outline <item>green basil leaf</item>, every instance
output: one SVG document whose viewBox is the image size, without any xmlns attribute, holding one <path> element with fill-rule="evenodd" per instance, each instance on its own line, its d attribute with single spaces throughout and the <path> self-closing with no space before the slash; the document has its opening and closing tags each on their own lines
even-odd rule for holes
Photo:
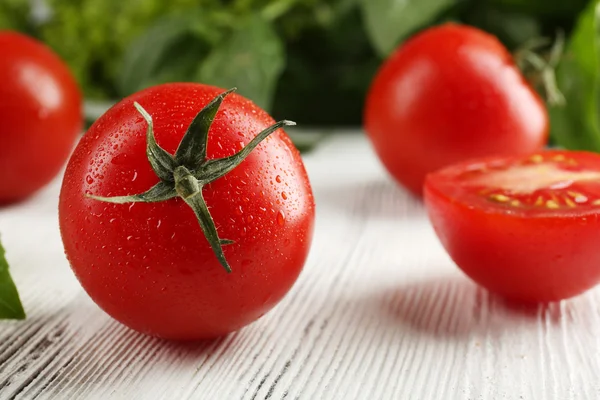
<svg viewBox="0 0 600 400">
<path fill-rule="evenodd" d="M 193 79 L 197 66 L 208 52 L 211 42 L 218 41 L 219 33 L 210 26 L 202 16 L 195 12 L 191 12 L 185 15 L 178 14 L 166 16 L 160 19 L 130 45 L 126 52 L 118 82 L 118 87 L 121 95 L 126 96 L 149 86 L 170 81 L 184 81 Z"/>
<path fill-rule="evenodd" d="M 9 267 L 5 257 L 5 250 L 0 243 L 0 319 L 25 319 L 25 313 L 20 300 L 18 292 L 9 272 Z"/>
<path fill-rule="evenodd" d="M 31 2 L 24 0 L 3 0 L 0 4 L 0 29 L 5 30 L 16 30 L 26 32 L 30 30 L 32 24 L 29 17 L 32 14 L 31 9 Z"/>
<path fill-rule="evenodd" d="M 399 41 L 420 27 L 426 24 L 454 4 L 455 0 L 362 0 L 361 3 L 364 21 L 367 32 L 373 45 L 380 54 L 385 57 L 395 48 Z"/>
<path fill-rule="evenodd" d="M 255 15 L 236 30 L 227 39 L 212 50 L 199 69 L 196 79 L 200 82 L 226 88 L 237 87 L 239 93 L 250 99 L 264 109 L 269 110 L 275 90 L 277 81 L 283 70 L 285 63 L 284 47 L 279 37 L 269 22 Z"/>
<path fill-rule="evenodd" d="M 504 10 L 499 7 L 495 7 L 486 2 L 480 2 L 476 6 L 465 8 L 461 17 L 461 22 L 477 27 L 495 36 L 505 45 L 510 49 L 516 49 L 524 43 L 533 38 L 542 36 L 540 20 L 528 14 L 508 11 Z"/>
<path fill-rule="evenodd" d="M 532 15 L 542 18 L 547 17 L 557 17 L 569 19 L 574 17 L 584 9 L 588 0 L 489 0 L 485 2 L 494 6 L 499 6 L 507 10 L 526 13 Z"/>
<path fill-rule="evenodd" d="M 562 59 L 556 70 L 557 85 L 565 97 L 567 105 L 560 107 L 550 107 L 551 136 L 557 145 L 570 149 L 576 149 L 600 151 L 600 123 L 599 119 L 600 107 L 600 0 L 594 0 L 581 15 L 574 30 Z"/>
</svg>

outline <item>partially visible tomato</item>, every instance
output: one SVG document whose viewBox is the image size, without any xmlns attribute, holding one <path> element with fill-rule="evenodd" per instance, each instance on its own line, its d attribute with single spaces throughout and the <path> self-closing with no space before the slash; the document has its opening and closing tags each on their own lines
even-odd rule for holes
<svg viewBox="0 0 600 400">
<path fill-rule="evenodd" d="M 198 339 L 214 337 L 234 331 L 256 320 L 279 302 L 295 282 L 305 262 L 311 243 L 314 218 L 314 205 L 311 187 L 299 153 L 283 130 L 278 129 L 252 150 L 242 163 L 211 183 L 198 182 L 200 191 L 179 196 L 183 189 L 179 186 L 177 172 L 160 178 L 150 165 L 146 149 L 148 124 L 134 105 L 135 101 L 151 116 L 157 144 L 172 155 L 176 153 L 187 129 L 200 111 L 224 91 L 203 84 L 179 83 L 151 87 L 124 99 L 99 118 L 83 137 L 68 163 L 60 196 L 59 211 L 60 228 L 66 254 L 77 277 L 91 298 L 110 315 L 131 328 L 147 334 L 174 339 Z M 223 100 L 211 125 L 209 116 L 194 123 L 195 130 L 208 129 L 206 161 L 202 156 L 203 148 L 185 154 L 202 162 L 196 169 L 188 165 L 193 175 L 206 177 L 204 169 L 218 164 L 209 164 L 248 147 L 251 139 L 275 122 L 266 112 L 239 94 L 230 94 Z M 220 239 L 231 240 L 234 244 L 223 244 L 222 250 L 232 272 L 225 272 L 188 202 L 204 198 Z M 129 202 L 114 204 L 85 196 L 127 196 L 144 192 L 160 182 L 178 190 L 172 198 L 150 203 Z M 185 165 L 174 157 L 173 165 Z"/>
<path fill-rule="evenodd" d="M 394 178 L 416 195 L 421 195 L 425 175 L 444 166 L 472 158 L 493 155 L 512 155 L 527 154 L 538 150 L 546 144 L 548 133 L 548 117 L 543 102 L 524 79 L 506 48 L 493 36 L 475 28 L 449 23 L 425 31 L 408 40 L 385 62 L 376 76 L 369 90 L 364 113 L 364 127 L 381 161 Z"/>
<path fill-rule="evenodd" d="M 544 302 L 564 299 L 580 294 L 600 282 L 600 252 L 598 248 L 600 241 L 600 155 L 586 152 L 548 151 L 525 157 L 495 157 L 458 164 L 428 175 L 425 186 L 425 202 L 434 228 L 442 243 L 456 264 L 476 282 L 491 291 L 511 299 L 533 302 Z"/>
<path fill-rule="evenodd" d="M 0 36 L 0 204 L 20 200 L 30 195 L 50 181 L 65 163 L 83 126 L 82 105 L 81 93 L 70 71 L 61 59 L 41 43 L 21 34 L 3 31 Z"/>
</svg>

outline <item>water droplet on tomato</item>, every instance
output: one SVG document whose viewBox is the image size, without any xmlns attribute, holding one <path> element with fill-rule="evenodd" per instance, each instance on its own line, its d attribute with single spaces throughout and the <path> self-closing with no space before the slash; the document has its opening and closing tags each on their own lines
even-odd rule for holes
<svg viewBox="0 0 600 400">
<path fill-rule="evenodd" d="M 85 179 L 87 180 L 85 181 L 89 184 L 92 184 L 94 181 L 94 179 L 89 175 L 87 175 Z"/>
<path fill-rule="evenodd" d="M 288 200 L 286 199 L 288 198 L 286 192 L 281 192 L 281 195 L 284 200 Z"/>
<path fill-rule="evenodd" d="M 275 177 L 277 183 L 281 183 L 281 176 L 279 175 L 277 175 L 276 178 Z"/>
<path fill-rule="evenodd" d="M 236 214 L 240 216 L 243 214 L 243 209 L 241 205 L 236 209 Z"/>
<path fill-rule="evenodd" d="M 120 153 L 116 155 L 111 159 L 111 163 L 116 165 L 120 165 L 124 164 L 127 160 L 127 153 Z"/>
<path fill-rule="evenodd" d="M 134 171 L 134 174 L 131 181 L 132 181 L 132 182 L 136 180 L 138 175 L 137 171 Z"/>
<path fill-rule="evenodd" d="M 281 226 L 283 226 L 285 222 L 285 216 L 284 212 L 280 210 L 277 214 L 277 215 L 276 219 L 278 224 Z"/>
</svg>

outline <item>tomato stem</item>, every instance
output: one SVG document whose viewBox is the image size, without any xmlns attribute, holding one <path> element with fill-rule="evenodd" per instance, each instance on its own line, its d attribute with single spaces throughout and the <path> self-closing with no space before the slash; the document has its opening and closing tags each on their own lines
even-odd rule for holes
<svg viewBox="0 0 600 400">
<path fill-rule="evenodd" d="M 218 159 L 206 160 L 208 133 L 217 112 L 226 96 L 237 89 L 233 88 L 218 95 L 197 114 L 184 135 L 174 155 L 161 148 L 155 140 L 152 117 L 142 106 L 135 101 L 134 105 L 147 123 L 147 146 L 146 153 L 150 164 L 160 182 L 145 192 L 133 195 L 106 197 L 87 194 L 86 196 L 94 200 L 118 204 L 137 202 L 162 202 L 179 196 L 194 211 L 200 227 L 219 262 L 227 272 L 231 272 L 231 268 L 224 255 L 222 246 L 235 243 L 233 241 L 219 237 L 214 222 L 203 197 L 202 190 L 205 185 L 225 175 L 237 167 L 252 151 L 261 142 L 274 132 L 285 126 L 296 125 L 291 121 L 280 121 L 265 129 L 249 142 L 242 150 L 231 156 Z"/>
<path fill-rule="evenodd" d="M 546 100 L 551 106 L 562 106 L 567 102 L 558 87 L 556 81 L 555 71 L 561 59 L 563 53 L 565 40 L 563 31 L 558 31 L 554 42 L 553 42 L 549 52 L 545 56 L 538 53 L 539 49 L 548 45 L 552 42 L 545 38 L 535 38 L 523 44 L 514 54 L 515 62 L 533 86 L 537 86 L 539 90 L 545 94 Z"/>
<path fill-rule="evenodd" d="M 174 170 L 175 186 L 175 190 L 180 197 L 185 200 L 199 193 L 202 188 L 198 181 L 185 166 L 179 166 Z"/>
</svg>

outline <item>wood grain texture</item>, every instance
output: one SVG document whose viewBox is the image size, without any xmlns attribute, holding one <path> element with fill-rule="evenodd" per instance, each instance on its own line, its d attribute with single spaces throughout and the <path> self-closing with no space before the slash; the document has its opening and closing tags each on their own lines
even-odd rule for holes
<svg viewBox="0 0 600 400">
<path fill-rule="evenodd" d="M 27 203 L 0 210 L 0 231 L 29 319 L 24 322 L 0 322 L 0 399 L 451 399 L 467 400 L 514 399 L 600 399 L 600 293 L 597 289 L 571 301 L 542 308 L 516 309 L 476 288 L 455 268 L 435 238 L 421 205 L 392 183 L 381 168 L 363 136 L 357 135 L 350 137 L 334 137 L 305 159 L 317 201 L 317 223 L 312 251 L 302 275 L 288 296 L 270 313 L 247 328 L 219 340 L 193 344 L 172 343 L 143 336 L 125 328 L 101 312 L 79 287 L 64 257 L 57 224 L 58 180 Z"/>
</svg>

